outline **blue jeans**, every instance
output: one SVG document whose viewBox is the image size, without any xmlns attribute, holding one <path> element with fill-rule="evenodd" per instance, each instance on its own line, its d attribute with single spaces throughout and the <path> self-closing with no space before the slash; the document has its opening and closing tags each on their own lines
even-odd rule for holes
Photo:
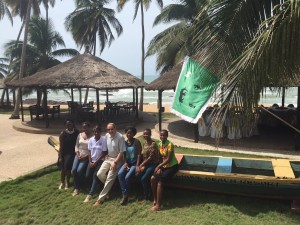
<svg viewBox="0 0 300 225">
<path fill-rule="evenodd" d="M 77 189 L 81 189 L 81 188 L 83 184 L 84 175 L 86 171 L 87 166 L 89 161 L 88 158 L 87 158 L 83 160 L 79 160 L 77 156 L 75 156 L 73 164 L 72 169 L 71 171 L 74 177 L 74 188 Z"/>
<path fill-rule="evenodd" d="M 153 174 L 154 171 L 157 165 L 158 164 L 151 164 L 147 167 L 146 167 L 143 173 L 136 173 L 136 176 L 141 183 L 143 188 L 144 195 L 143 197 L 144 199 L 149 200 L 151 199 L 151 188 L 150 179 Z"/>
<path fill-rule="evenodd" d="M 92 176 L 92 184 L 91 188 L 89 192 L 89 196 L 90 194 L 91 196 L 96 192 L 99 187 L 101 182 L 100 181 L 97 176 L 97 173 L 103 162 L 101 159 L 96 166 L 92 168 L 91 168 L 88 166 L 86 173 L 86 177 L 88 177 Z"/>
<path fill-rule="evenodd" d="M 132 165 L 128 164 L 128 166 L 130 166 L 129 170 L 126 169 L 124 165 L 121 167 L 118 173 L 118 177 L 121 188 L 122 194 L 128 196 L 131 186 L 131 184 L 132 180 L 131 180 L 135 173 L 136 165 L 137 164 Z"/>
</svg>

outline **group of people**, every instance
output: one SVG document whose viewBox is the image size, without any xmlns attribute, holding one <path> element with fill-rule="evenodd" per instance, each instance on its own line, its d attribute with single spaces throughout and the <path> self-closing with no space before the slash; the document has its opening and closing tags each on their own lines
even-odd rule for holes
<svg viewBox="0 0 300 225">
<path fill-rule="evenodd" d="M 58 164 L 61 170 L 61 183 L 58 189 L 69 189 L 70 185 L 70 178 L 73 174 L 74 182 L 74 189 L 73 196 L 78 195 L 82 189 L 86 178 L 91 178 L 92 182 L 90 190 L 83 203 L 89 202 L 102 183 L 103 187 L 94 206 L 100 206 L 109 196 L 109 192 L 113 185 L 116 178 L 118 178 L 121 189 L 122 195 L 121 205 L 127 205 L 134 177 L 140 182 L 143 189 L 143 194 L 142 201 L 153 200 L 153 205 L 150 210 L 157 211 L 161 209 L 161 205 L 163 189 L 163 183 L 169 180 L 178 170 L 178 163 L 175 156 L 173 143 L 168 140 L 168 131 L 163 129 L 160 133 L 160 140 L 157 144 L 151 137 L 151 129 L 146 128 L 143 132 L 144 141 L 142 146 L 141 142 L 135 137 L 137 131 L 135 127 L 129 127 L 125 129 L 126 141 L 121 133 L 118 132 L 115 123 L 108 123 L 106 127 L 107 131 L 106 136 L 101 136 L 101 129 L 100 125 L 96 125 L 91 133 L 90 123 L 86 122 L 82 123 L 81 132 L 76 129 L 73 121 L 69 119 L 65 121 L 66 128 L 61 133 L 59 137 L 60 145 Z"/>
</svg>

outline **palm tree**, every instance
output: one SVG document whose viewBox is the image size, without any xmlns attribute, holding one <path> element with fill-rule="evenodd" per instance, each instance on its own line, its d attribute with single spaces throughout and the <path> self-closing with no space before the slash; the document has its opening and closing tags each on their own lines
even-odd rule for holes
<svg viewBox="0 0 300 225">
<path fill-rule="evenodd" d="M 51 20 L 46 21 L 45 19 L 38 17 L 33 17 L 29 24 L 29 28 L 28 35 L 29 43 L 27 44 L 26 59 L 26 71 L 24 75 L 27 76 L 32 74 L 38 71 L 46 69 L 56 65 L 61 62 L 54 57 L 63 56 L 72 56 L 80 54 L 77 50 L 64 48 L 62 49 L 56 49 L 59 47 L 66 47 L 62 37 L 59 33 L 54 30 L 53 24 Z M 21 54 L 21 49 L 24 44 L 20 41 L 12 41 L 5 44 L 6 51 L 4 55 L 13 57 L 14 60 L 12 61 L 11 66 L 16 69 L 12 69 L 12 73 L 9 74 L 9 78 L 13 79 L 16 74 L 14 71 L 18 70 L 20 64 Z M 40 101 L 40 96 L 39 94 L 38 105 Z"/>
<path fill-rule="evenodd" d="M 204 1 L 194 0 L 183 0 L 178 4 L 171 4 L 163 8 L 160 14 L 156 17 L 154 21 L 154 26 L 163 23 L 175 23 L 175 24 L 158 34 L 152 39 L 149 45 L 146 57 L 155 54 L 157 58 L 156 69 L 163 73 L 171 69 L 175 65 L 184 59 L 185 56 L 191 56 L 195 54 L 195 50 L 194 45 L 193 38 L 195 34 L 195 30 L 194 23 L 198 14 L 202 9 Z"/>
<path fill-rule="evenodd" d="M 50 5 L 50 6 L 54 7 L 55 3 L 55 0 L 38 0 L 42 3 L 43 3 L 44 6 L 46 10 L 46 21 L 50 20 L 49 19 L 48 11 L 49 9 L 49 3 Z"/>
<path fill-rule="evenodd" d="M 0 58 L 0 79 L 3 79 L 7 73 L 8 65 L 7 66 L 8 59 L 6 58 Z"/>
<path fill-rule="evenodd" d="M 7 6 L 4 1 L 5 0 L 0 0 L 0 20 L 2 20 L 6 14 L 9 20 L 10 20 L 11 24 L 13 24 L 13 21 L 12 16 Z"/>
<path fill-rule="evenodd" d="M 198 15 L 197 20 L 197 25 L 198 29 L 194 40 L 196 44 L 197 54 L 197 58 L 199 62 L 222 78 L 221 83 L 225 86 L 223 95 L 224 99 L 221 112 L 228 112 L 235 107 L 243 108 L 245 120 L 249 118 L 253 111 L 253 107 L 257 106 L 260 97 L 259 93 L 268 85 L 278 85 L 287 81 L 293 81 L 298 76 L 300 67 L 299 46 L 300 26 L 298 22 L 300 18 L 300 2 L 292 0 L 282 0 L 278 1 L 264 0 L 234 0 L 230 1 L 222 0 L 211 0 Z"/>
<path fill-rule="evenodd" d="M 65 22 L 66 29 L 71 32 L 75 41 L 81 48 L 84 46 L 89 46 L 90 51 L 93 51 L 93 55 L 97 54 L 96 53 L 97 40 L 99 41 L 100 51 L 100 55 L 108 43 L 110 47 L 110 45 L 115 38 L 111 28 L 112 27 L 119 37 L 123 31 L 123 29 L 120 23 L 115 16 L 115 11 L 104 6 L 110 1 L 104 0 L 76 0 L 76 8 L 71 14 L 66 17 Z M 86 104 L 89 89 L 87 89 L 85 96 L 85 102 Z"/>
<path fill-rule="evenodd" d="M 141 14 L 141 18 L 142 38 L 142 47 L 141 66 L 141 78 L 144 82 L 145 63 L 145 37 L 144 18 L 144 8 L 147 10 L 149 8 L 151 1 L 152 0 L 135 0 L 135 8 L 133 20 L 135 20 L 136 16 L 137 16 L 138 10 L 140 7 Z M 118 4 L 118 7 L 119 11 L 123 9 L 124 5 L 130 0 L 117 0 Z M 143 88 L 141 88 L 140 104 L 139 108 L 142 112 L 143 110 Z M 156 0 L 156 1 L 161 9 L 163 6 L 163 1 L 161 0 Z"/>
<path fill-rule="evenodd" d="M 100 48 L 100 55 L 108 43 L 109 46 L 115 38 L 111 28 L 115 30 L 118 36 L 124 31 L 120 23 L 115 16 L 115 11 L 104 6 L 110 1 L 106 0 L 76 0 L 76 8 L 71 14 L 66 17 L 65 22 L 66 29 L 71 32 L 75 41 L 81 48 L 84 46 L 89 46 L 91 51 L 94 51 L 95 55 L 97 38 L 98 35 L 98 39 Z"/>
</svg>

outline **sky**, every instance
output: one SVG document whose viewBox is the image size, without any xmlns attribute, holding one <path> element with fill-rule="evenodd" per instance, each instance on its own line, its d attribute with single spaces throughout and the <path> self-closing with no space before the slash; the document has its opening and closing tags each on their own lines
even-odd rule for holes
<svg viewBox="0 0 300 225">
<path fill-rule="evenodd" d="M 114 9 L 116 12 L 116 17 L 120 22 L 123 27 L 123 32 L 119 38 L 115 34 L 116 40 L 112 42 L 111 46 L 109 48 L 105 48 L 100 56 L 100 51 L 97 51 L 96 56 L 97 56 L 113 65 L 134 75 L 140 78 L 141 72 L 141 23 L 139 13 L 134 21 L 133 20 L 134 6 L 133 1 L 129 1 L 125 6 L 122 12 L 117 12 L 116 7 L 116 1 L 112 1 L 114 2 L 105 7 Z M 61 1 L 57 0 L 54 8 L 49 8 L 49 16 L 53 22 L 55 30 L 62 35 L 66 45 L 66 48 L 74 48 L 78 50 L 80 49 L 74 42 L 70 33 L 67 32 L 64 25 L 65 18 L 75 9 L 74 0 L 65 0 Z M 145 47 L 147 51 L 148 45 L 153 37 L 168 27 L 171 24 L 161 25 L 153 27 L 154 18 L 159 14 L 160 10 L 155 0 L 153 0 L 151 6 L 145 13 Z M 11 40 L 16 40 L 21 24 L 20 18 L 16 17 L 14 19 L 14 24 L 12 27 L 9 21 L 6 17 L 0 21 L 0 57 L 3 57 L 3 45 Z M 155 56 L 146 58 L 145 64 L 145 76 L 155 76 L 159 75 L 159 71 L 156 71 L 156 60 Z M 173 0 L 164 0 L 164 5 L 170 4 Z M 46 14 L 43 6 L 40 6 L 42 14 Z M 79 52 L 83 53 L 84 49 Z"/>
</svg>

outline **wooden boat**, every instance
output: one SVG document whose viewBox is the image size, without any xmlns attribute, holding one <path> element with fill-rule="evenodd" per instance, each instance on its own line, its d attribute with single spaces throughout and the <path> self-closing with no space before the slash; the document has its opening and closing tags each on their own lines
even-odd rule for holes
<svg viewBox="0 0 300 225">
<path fill-rule="evenodd" d="M 239 158 L 222 157 L 214 156 L 183 155 L 177 154 L 176 156 L 179 163 L 179 170 L 172 180 L 167 184 L 176 187 L 212 192 L 235 195 L 251 196 L 258 197 L 280 199 L 288 199 L 298 201 L 300 200 L 300 161 L 295 160 L 279 159 Z"/>
<path fill-rule="evenodd" d="M 48 140 L 48 144 L 50 144 L 58 153 L 60 146 L 59 145 L 59 141 L 55 138 L 53 136 L 49 136 L 47 142 Z"/>
</svg>

